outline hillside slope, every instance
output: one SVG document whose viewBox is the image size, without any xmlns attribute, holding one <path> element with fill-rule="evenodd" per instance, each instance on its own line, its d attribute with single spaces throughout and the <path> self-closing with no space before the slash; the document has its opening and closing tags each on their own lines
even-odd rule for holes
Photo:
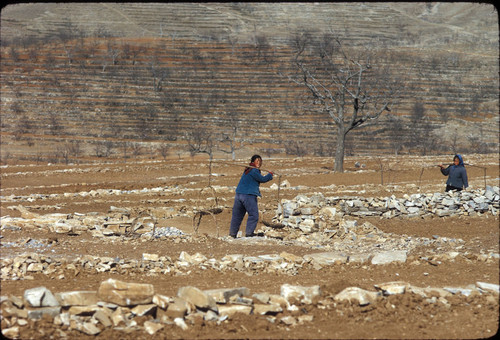
<svg viewBox="0 0 500 340">
<path fill-rule="evenodd" d="M 306 90 L 292 84 L 277 73 L 291 63 L 290 39 L 297 31 L 324 32 L 332 31 L 358 48 L 370 47 L 378 51 L 380 67 L 391 66 L 399 77 L 408 77 L 408 86 L 400 104 L 373 127 L 354 131 L 348 137 L 347 153 L 438 152 L 498 152 L 498 21 L 494 6 L 471 3 L 171 3 L 137 3 L 47 4 L 11 4 L 2 10 L 1 26 L 2 42 L 2 160 L 19 157 L 56 160 L 87 157 L 159 156 L 159 151 L 149 149 L 162 145 L 181 154 L 188 144 L 212 135 L 218 152 L 232 150 L 245 154 L 247 149 L 304 154 L 331 155 L 335 139 L 332 121 L 314 105 Z M 421 113 L 421 121 L 412 125 L 412 118 Z"/>
</svg>

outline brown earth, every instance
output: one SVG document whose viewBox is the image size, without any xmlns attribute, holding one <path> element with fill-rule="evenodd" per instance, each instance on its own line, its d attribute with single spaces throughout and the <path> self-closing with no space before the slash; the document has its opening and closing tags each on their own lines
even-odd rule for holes
<svg viewBox="0 0 500 340">
<path fill-rule="evenodd" d="M 52 256 L 72 257 L 85 255 L 117 257 L 121 259 L 141 259 L 143 252 L 178 258 L 182 250 L 220 259 L 227 254 L 259 255 L 286 252 L 301 256 L 319 251 L 313 248 L 263 242 L 259 244 L 228 240 L 225 236 L 228 230 L 233 196 L 232 190 L 217 190 L 218 186 L 236 186 L 243 167 L 218 161 L 212 164 L 212 176 L 208 176 L 208 161 L 200 158 L 182 160 L 172 159 L 162 162 L 61 165 L 19 165 L 2 167 L 2 198 L 16 195 L 73 193 L 101 189 L 179 188 L 177 194 L 164 189 L 151 196 L 152 192 L 90 197 L 67 195 L 21 203 L 29 210 L 40 214 L 53 213 L 107 213 L 111 206 L 131 209 L 136 212 L 153 207 L 167 206 L 187 214 L 159 217 L 158 226 L 173 226 L 187 233 L 194 234 L 192 219 L 193 207 L 210 208 L 217 200 L 224 211 L 213 220 L 209 215 L 202 218 L 197 234 L 186 243 L 165 238 L 145 241 L 140 239 L 121 238 L 110 240 L 92 237 L 89 232 L 74 236 L 50 233 L 44 230 L 2 230 L 1 258 L 34 250 L 18 247 L 5 247 L 5 243 L 33 239 L 52 245 L 36 251 Z M 379 219 L 364 218 L 359 221 L 369 221 L 385 232 L 403 236 L 461 238 L 465 243 L 456 259 L 437 263 L 415 264 L 410 260 L 434 254 L 437 250 L 423 246 L 411 252 L 405 264 L 373 265 L 349 264 L 329 266 L 318 270 L 305 266 L 294 276 L 269 273 L 222 272 L 193 268 L 188 276 L 163 275 L 155 277 L 115 273 L 92 273 L 82 270 L 76 275 L 68 270 L 63 280 L 40 274 L 34 274 L 34 280 L 1 281 L 1 295 L 22 296 L 25 289 L 44 286 L 54 292 L 74 290 L 97 290 L 101 282 L 109 278 L 138 283 L 153 283 L 156 292 L 173 297 L 181 286 L 191 285 L 204 289 L 245 286 L 253 292 L 279 293 L 283 283 L 306 286 L 320 285 L 323 296 L 333 296 L 345 288 L 354 286 L 373 291 L 373 285 L 391 281 L 404 281 L 418 287 L 465 287 L 478 281 L 499 284 L 499 259 L 494 257 L 481 262 L 475 255 L 499 253 L 499 231 L 498 216 L 484 215 L 471 216 Z M 340 303 L 334 308 L 324 308 L 316 304 L 299 306 L 298 312 L 285 311 L 283 315 L 314 315 L 313 321 L 294 326 L 270 322 L 262 315 L 237 315 L 219 325 L 201 320 L 184 331 L 174 325 L 167 325 L 153 336 L 158 339 L 177 338 L 268 338 L 273 339 L 296 338 L 487 338 L 497 334 L 499 321 L 498 295 L 494 295 L 496 302 L 476 293 L 468 297 L 457 295 L 447 298 L 450 304 L 430 303 L 416 295 L 408 293 L 387 297 L 384 302 L 363 306 Z M 317 158 L 286 159 L 282 158 L 265 159 L 263 168 L 275 171 L 281 180 L 289 180 L 291 188 L 279 188 L 280 199 L 291 199 L 300 193 L 308 195 L 321 191 L 326 196 L 360 195 L 374 197 L 443 191 L 445 179 L 434 165 L 451 160 L 446 156 L 413 158 L 383 157 L 354 157 L 346 159 L 346 173 L 338 174 L 331 172 L 331 159 Z M 469 155 L 465 162 L 486 167 L 486 178 L 482 168 L 468 166 L 471 188 L 498 185 L 499 172 L 497 155 L 486 156 Z M 52 320 L 44 319 L 21 327 L 21 339 L 42 339 L 59 337 Z M 278 180 L 261 185 L 263 197 L 259 203 L 263 218 L 271 218 L 277 205 L 278 191 L 269 187 Z M 141 339 L 150 337 L 143 331 L 125 332 L 106 328 L 96 339 Z M 1 199 L 1 216 L 21 216 L 14 202 Z M 77 331 L 64 329 L 70 338 L 91 338 Z M 366 165 L 361 168 L 353 167 L 356 161 Z M 216 193 L 207 189 L 210 182 Z M 246 160 L 232 163 L 245 164 Z"/>
</svg>

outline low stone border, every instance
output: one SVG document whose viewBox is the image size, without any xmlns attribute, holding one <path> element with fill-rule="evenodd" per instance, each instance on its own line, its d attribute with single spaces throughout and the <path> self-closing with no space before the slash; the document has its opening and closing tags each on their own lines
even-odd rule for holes
<svg viewBox="0 0 500 340">
<path fill-rule="evenodd" d="M 156 293 L 153 285 L 125 282 L 113 279 L 102 281 L 97 291 L 73 291 L 53 293 L 44 286 L 25 290 L 23 296 L 1 296 L 2 335 L 11 338 L 18 338 L 22 327 L 27 327 L 30 322 L 49 318 L 53 320 L 54 327 L 60 328 L 58 334 L 62 337 L 67 336 L 66 332 L 76 330 L 88 335 L 98 335 L 104 330 L 110 328 L 114 330 L 126 332 L 137 330 L 153 335 L 165 327 L 179 327 L 185 331 L 199 319 L 216 324 L 230 321 L 235 314 L 252 315 L 264 315 L 270 323 L 282 323 L 288 326 L 294 326 L 313 321 L 314 317 L 309 314 L 300 313 L 299 306 L 312 305 L 324 309 L 332 309 L 339 308 L 338 304 L 345 303 L 363 306 L 380 303 L 386 303 L 386 296 L 402 294 L 415 294 L 426 304 L 441 304 L 448 307 L 452 304 L 447 298 L 453 295 L 466 297 L 475 294 L 486 295 L 487 303 L 498 304 L 499 284 L 480 282 L 465 287 L 421 288 L 402 281 L 388 282 L 374 285 L 375 290 L 371 291 L 355 287 L 347 287 L 334 296 L 324 296 L 319 286 L 301 286 L 286 284 L 281 286 L 279 295 L 262 292 L 252 294 L 248 288 L 244 287 L 201 290 L 192 286 L 180 287 L 175 298 Z M 283 315 L 284 310 L 298 312 L 292 315 Z"/>
</svg>

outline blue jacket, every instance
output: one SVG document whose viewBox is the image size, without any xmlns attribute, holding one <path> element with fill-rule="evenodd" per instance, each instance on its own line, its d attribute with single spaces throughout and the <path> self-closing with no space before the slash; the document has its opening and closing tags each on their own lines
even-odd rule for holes
<svg viewBox="0 0 500 340">
<path fill-rule="evenodd" d="M 446 184 L 456 188 L 468 188 L 468 179 L 466 170 L 461 155 L 457 155 L 459 159 L 459 165 L 452 165 L 444 169 L 441 169 L 442 175 L 449 176 Z"/>
<path fill-rule="evenodd" d="M 264 183 L 269 181 L 273 178 L 270 173 L 265 176 L 262 176 L 260 170 L 253 168 L 246 175 L 244 171 L 242 176 L 236 189 L 236 193 L 241 194 L 248 194 L 257 196 L 261 196 L 259 188 L 260 187 L 260 183 Z"/>
</svg>

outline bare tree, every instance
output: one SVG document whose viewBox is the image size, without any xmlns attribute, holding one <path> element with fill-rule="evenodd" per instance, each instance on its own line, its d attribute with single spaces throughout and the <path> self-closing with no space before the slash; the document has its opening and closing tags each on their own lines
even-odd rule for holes
<svg viewBox="0 0 500 340">
<path fill-rule="evenodd" d="M 52 135 L 56 135 L 62 131 L 63 129 L 63 127 L 60 122 L 58 118 L 56 113 L 52 112 L 49 113 L 48 121 L 48 125 L 50 132 Z"/>
<path fill-rule="evenodd" d="M 16 140 L 20 140 L 23 136 L 24 135 L 30 132 L 32 132 L 34 125 L 33 127 L 32 121 L 24 112 L 18 119 L 17 123 L 16 123 L 14 132 L 14 136 Z"/>
<path fill-rule="evenodd" d="M 107 55 L 111 60 L 111 65 L 116 65 L 118 62 L 118 58 L 119 56 L 122 52 L 120 48 L 111 41 L 108 41 L 107 48 Z"/>
<path fill-rule="evenodd" d="M 229 134 L 223 133 L 220 138 L 219 142 L 226 146 L 227 146 L 227 148 L 223 148 L 219 147 L 219 151 L 229 154 L 231 154 L 231 159 L 235 161 L 236 155 L 236 150 L 240 149 L 243 147 L 243 143 L 236 140 L 233 133 Z"/>
<path fill-rule="evenodd" d="M 265 63 L 268 61 L 269 55 L 268 56 L 270 49 L 271 51 L 271 47 L 265 35 L 261 34 L 256 34 L 254 37 L 256 53 L 257 53 L 256 58 L 259 63 Z"/>
<path fill-rule="evenodd" d="M 103 157 L 104 155 L 104 147 L 103 142 L 99 141 L 94 144 L 94 152 L 96 157 Z"/>
<path fill-rule="evenodd" d="M 191 157 L 198 153 L 205 153 L 209 155 L 209 159 L 212 160 L 213 158 L 213 153 L 215 146 L 213 135 L 204 127 L 200 125 L 194 127 L 190 132 L 186 133 L 186 139 L 188 143 L 188 147 Z"/>
<path fill-rule="evenodd" d="M 397 156 L 402 149 L 405 144 L 407 131 L 402 119 L 394 115 L 389 115 L 387 123 L 385 124 L 390 141 L 392 147 L 396 156 Z"/>
<path fill-rule="evenodd" d="M 128 157 L 128 150 L 131 146 L 130 142 L 124 141 L 125 142 L 121 142 L 121 146 L 123 154 L 123 158 L 125 161 Z"/>
<path fill-rule="evenodd" d="M 236 46 L 237 46 L 238 40 L 238 39 L 237 35 L 232 34 L 228 34 L 226 38 L 231 46 L 231 54 L 234 55 Z"/>
<path fill-rule="evenodd" d="M 376 67 L 373 63 L 373 55 L 367 48 L 359 49 L 348 48 L 339 38 L 331 33 L 325 33 L 318 42 L 313 40 L 311 33 L 304 32 L 296 35 L 292 41 L 292 46 L 295 50 L 292 63 L 297 71 L 295 74 L 288 75 L 288 79 L 308 90 L 319 109 L 329 115 L 337 129 L 334 172 L 343 172 L 346 135 L 354 129 L 371 125 L 386 111 L 390 111 L 391 106 L 397 98 L 402 88 L 400 79 L 392 77 L 387 66 L 380 66 Z"/>
<path fill-rule="evenodd" d="M 415 102 L 411 112 L 409 127 L 407 134 L 407 143 L 408 147 L 417 147 L 422 155 L 426 155 L 430 151 L 436 148 L 438 140 L 433 131 L 435 130 L 435 126 L 426 115 L 426 110 L 424 104 L 420 102 Z"/>
<path fill-rule="evenodd" d="M 57 146 L 55 155 L 58 160 L 60 156 L 62 158 L 63 158 L 65 162 L 65 164 L 67 164 L 69 163 L 70 155 L 70 151 L 67 143 L 66 145 L 61 145 Z"/>
<path fill-rule="evenodd" d="M 447 107 L 443 106 L 439 106 L 436 108 L 436 112 L 438 113 L 441 120 L 445 125 L 448 121 L 450 117 L 449 111 Z"/>
<path fill-rule="evenodd" d="M 132 150 L 132 153 L 136 161 L 137 161 L 137 157 L 142 154 L 143 149 L 141 144 L 136 142 L 133 143 L 132 142 L 130 146 Z"/>
<path fill-rule="evenodd" d="M 308 150 L 307 145 L 296 140 L 291 140 L 285 143 L 285 151 L 287 155 L 294 155 L 299 157 L 303 157 L 308 154 Z"/>
<path fill-rule="evenodd" d="M 107 141 L 99 141 L 95 143 L 94 149 L 96 157 L 109 157 L 113 152 L 114 144 L 115 143 L 109 140 L 105 140 Z"/>
<path fill-rule="evenodd" d="M 450 146 L 452 150 L 453 153 L 455 154 L 459 153 L 459 141 L 458 136 L 459 138 L 458 131 L 455 127 L 455 130 L 451 137 L 451 141 Z"/>
<path fill-rule="evenodd" d="M 9 52 L 10 56 L 14 62 L 18 62 L 20 59 L 20 54 L 16 47 L 13 45 L 11 45 L 10 48 Z"/>
<path fill-rule="evenodd" d="M 220 137 L 219 142 L 226 146 L 218 149 L 226 154 L 231 154 L 232 160 L 235 160 L 236 155 L 235 154 L 236 150 L 243 148 L 244 144 L 242 140 L 238 137 L 240 125 L 240 120 L 238 116 L 237 110 L 234 104 L 230 103 L 226 104 L 227 110 L 226 115 L 228 120 L 228 124 L 230 131 L 227 133 L 222 133 Z"/>
<path fill-rule="evenodd" d="M 157 148 L 164 160 L 166 160 L 167 155 L 168 156 L 170 149 L 169 145 L 167 143 L 163 143 L 159 145 L 158 148 Z"/>
<path fill-rule="evenodd" d="M 81 145 L 81 141 L 79 140 L 75 140 L 68 143 L 67 144 L 67 148 L 70 154 L 70 155 L 74 156 L 78 163 L 78 158 L 79 158 L 82 152 Z"/>
</svg>

